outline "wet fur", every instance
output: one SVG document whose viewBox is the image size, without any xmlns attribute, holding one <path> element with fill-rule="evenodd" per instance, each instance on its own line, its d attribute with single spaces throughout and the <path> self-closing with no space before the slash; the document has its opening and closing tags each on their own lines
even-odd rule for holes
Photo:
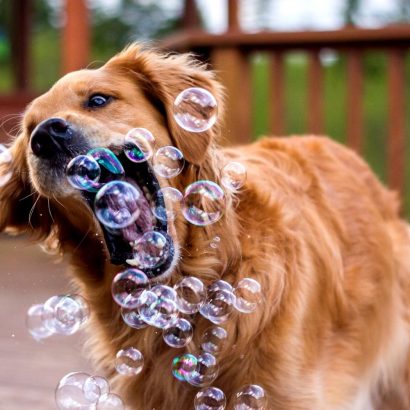
<svg viewBox="0 0 410 410">
<path fill-rule="evenodd" d="M 103 87 L 129 87 L 131 80 L 135 87 L 135 103 L 126 116 L 122 108 L 107 107 L 108 115 L 94 118 L 112 128 L 110 134 L 91 132 L 95 119 L 80 110 L 73 112 L 69 106 L 56 107 L 56 102 L 65 101 L 66 85 L 81 86 L 82 74 L 72 74 L 64 79 L 64 87 L 56 86 L 27 109 L 21 135 L 11 144 L 13 177 L 0 191 L 0 230 L 17 233 L 28 232 L 57 252 L 70 254 L 71 274 L 75 288 L 89 301 L 91 308 L 87 347 L 100 370 L 109 376 L 131 409 L 192 409 L 196 389 L 175 380 L 171 375 L 171 361 L 180 351 L 165 346 L 159 331 L 152 328 L 137 331 L 125 326 L 110 293 L 111 280 L 120 268 L 110 265 L 97 223 L 77 195 L 51 195 L 54 188 L 43 185 L 37 173 L 39 166 L 31 158 L 28 148 L 29 134 L 38 122 L 57 114 L 81 124 L 94 145 L 109 146 L 109 139 L 135 126 L 143 126 L 153 131 L 161 145 L 173 144 L 181 148 L 189 162 L 185 170 L 172 184 L 179 189 L 198 179 L 220 180 L 220 170 L 227 161 L 234 159 L 246 165 L 248 173 L 247 185 L 236 195 L 228 195 L 226 213 L 222 221 L 205 228 L 197 228 L 178 218 L 171 232 L 180 247 L 181 256 L 170 283 L 185 275 L 194 275 L 208 282 L 220 277 L 233 284 L 246 275 L 257 279 L 263 287 L 264 302 L 254 314 L 236 314 L 225 324 L 230 338 L 219 359 L 220 374 L 214 385 L 223 389 L 230 401 L 237 389 L 248 383 L 257 383 L 265 387 L 269 400 L 268 409 L 307 410 L 315 409 L 336 410 L 410 409 L 409 352 L 410 241 L 408 225 L 400 219 L 398 198 L 382 186 L 364 162 L 350 150 L 324 137 L 266 138 L 246 147 L 219 149 L 217 143 L 222 138 L 219 126 L 195 136 L 177 127 L 172 117 L 172 101 L 182 89 L 195 85 L 207 88 L 218 98 L 222 112 L 222 91 L 212 74 L 186 56 L 167 56 L 133 45 L 112 59 L 98 72 L 108 71 L 112 81 Z M 144 371 L 132 379 L 116 375 L 112 366 L 117 350 L 130 346 L 138 347 L 145 356 Z M 210 323 L 198 316 L 195 320 L 195 337 L 188 350 L 197 353 L 199 336 Z M 214 236 L 221 237 L 219 248 L 209 247 Z M 0 172 L 8 172 L 10 165 L 1 164 Z M 29 221 L 29 213 L 38 196 L 38 200 Z"/>
</svg>

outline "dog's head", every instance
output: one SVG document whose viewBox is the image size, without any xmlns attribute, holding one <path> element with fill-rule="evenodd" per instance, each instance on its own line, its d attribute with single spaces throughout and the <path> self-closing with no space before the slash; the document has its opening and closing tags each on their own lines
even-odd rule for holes
<svg viewBox="0 0 410 410">
<path fill-rule="evenodd" d="M 0 231 L 7 228 L 19 231 L 30 231 L 43 238 L 51 238 L 60 245 L 66 243 L 75 249 L 81 240 L 90 232 L 98 236 L 98 225 L 80 193 L 68 183 L 66 173 L 67 163 L 75 156 L 87 153 L 90 149 L 103 147 L 119 151 L 124 144 L 124 136 L 131 128 L 142 127 L 150 130 L 156 139 L 156 147 L 172 145 L 183 151 L 186 163 L 183 171 L 178 177 L 168 181 L 159 179 L 159 186 L 170 185 L 181 190 L 191 182 L 199 178 L 214 179 L 215 144 L 220 128 L 220 120 L 209 130 L 198 133 L 189 133 L 177 125 L 173 115 L 173 104 L 177 95 L 186 88 L 196 86 L 209 90 L 217 99 L 221 116 L 222 91 L 220 85 L 213 79 L 213 74 L 187 56 L 165 56 L 137 45 L 132 45 L 109 61 L 101 68 L 70 73 L 57 82 L 49 91 L 32 102 L 25 112 L 21 133 L 11 146 L 12 162 L 0 164 L 0 175 L 12 172 L 10 180 L 0 188 Z M 188 232 L 184 221 L 177 220 L 168 228 L 176 243 Z"/>
</svg>

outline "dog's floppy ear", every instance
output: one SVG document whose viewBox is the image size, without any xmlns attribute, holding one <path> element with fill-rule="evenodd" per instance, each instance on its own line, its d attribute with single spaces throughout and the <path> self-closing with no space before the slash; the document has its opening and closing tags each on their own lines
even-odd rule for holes
<svg viewBox="0 0 410 410">
<path fill-rule="evenodd" d="M 131 74 L 136 78 L 148 97 L 163 114 L 174 143 L 184 154 L 187 161 L 193 164 L 201 164 L 210 145 L 219 136 L 223 112 L 223 93 L 222 86 L 215 80 L 214 75 L 211 71 L 207 71 L 204 65 L 199 63 L 188 54 L 176 55 L 166 55 L 151 49 L 145 49 L 134 43 L 108 62 L 107 67 L 123 70 L 127 75 Z M 173 115 L 173 102 L 180 92 L 189 87 L 200 87 L 206 89 L 216 98 L 218 105 L 218 119 L 215 125 L 208 130 L 200 133 L 191 133 L 181 128 L 176 122 Z"/>
</svg>

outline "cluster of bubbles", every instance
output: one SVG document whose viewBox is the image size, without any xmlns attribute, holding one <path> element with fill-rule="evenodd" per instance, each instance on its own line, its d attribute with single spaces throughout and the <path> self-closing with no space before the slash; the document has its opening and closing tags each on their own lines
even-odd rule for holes
<svg viewBox="0 0 410 410">
<path fill-rule="evenodd" d="M 26 324 L 29 332 L 35 340 L 40 341 L 55 334 L 62 335 L 71 335 L 77 332 L 87 320 L 89 315 L 89 309 L 85 300 L 80 295 L 59 295 L 50 297 L 44 304 L 37 304 L 30 307 L 27 313 L 26 320 Z"/>
<path fill-rule="evenodd" d="M 12 156 L 9 149 L 2 144 L 0 144 L 0 165 L 3 164 L 7 164 L 11 163 L 12 159 Z M 12 171 L 8 171 L 0 173 L 0 187 L 4 186 L 10 179 L 12 175 Z"/>
<path fill-rule="evenodd" d="M 80 372 L 72 372 L 63 377 L 58 384 L 55 391 L 55 401 L 58 409 L 63 410 L 72 410 L 76 409 L 93 410 L 124 410 L 125 408 L 123 401 L 118 395 L 110 392 L 110 387 L 108 382 L 105 378 L 98 376 L 92 376 L 86 373 Z"/>
</svg>

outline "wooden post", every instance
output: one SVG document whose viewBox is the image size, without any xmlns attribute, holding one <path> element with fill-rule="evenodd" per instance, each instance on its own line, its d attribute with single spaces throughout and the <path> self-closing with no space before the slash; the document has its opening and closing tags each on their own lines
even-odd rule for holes
<svg viewBox="0 0 410 410">
<path fill-rule="evenodd" d="M 271 73 L 270 78 L 270 87 L 271 91 L 269 100 L 270 104 L 269 130 L 276 136 L 280 136 L 284 135 L 285 129 L 285 86 L 284 63 L 284 53 L 279 51 L 272 54 L 270 60 Z"/>
<path fill-rule="evenodd" d="M 228 31 L 239 31 L 240 29 L 239 16 L 239 0 L 228 0 Z"/>
<path fill-rule="evenodd" d="M 83 68 L 85 68 L 89 61 L 90 43 L 89 11 L 85 0 L 65 0 L 65 5 L 66 21 L 63 30 L 62 43 L 62 71 L 65 73 Z"/>
<path fill-rule="evenodd" d="M 182 21 L 182 28 L 185 29 L 197 29 L 201 27 L 201 24 L 195 0 L 185 0 Z"/>
<path fill-rule="evenodd" d="M 308 82 L 308 132 L 315 134 L 321 134 L 323 131 L 323 73 L 318 50 L 314 50 L 309 53 Z"/>
<path fill-rule="evenodd" d="M 388 180 L 391 187 L 402 193 L 404 192 L 405 178 L 405 54 L 403 49 L 390 49 L 388 52 Z"/>
</svg>

